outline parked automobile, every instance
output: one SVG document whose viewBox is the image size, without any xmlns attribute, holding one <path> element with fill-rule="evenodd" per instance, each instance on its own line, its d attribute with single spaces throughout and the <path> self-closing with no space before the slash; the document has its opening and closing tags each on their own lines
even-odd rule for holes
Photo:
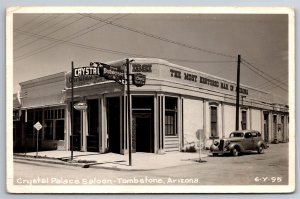
<svg viewBox="0 0 300 199">
<path fill-rule="evenodd" d="M 235 131 L 231 133 L 230 132 L 229 138 L 225 138 L 218 141 L 214 141 L 210 148 L 210 152 L 215 156 L 221 154 L 227 154 L 225 153 L 231 154 L 234 156 L 238 156 L 243 153 L 248 152 L 256 151 L 260 154 L 264 153 L 264 150 L 268 148 L 268 146 L 263 140 L 260 132 L 253 130 L 244 130 L 240 131 Z"/>
</svg>

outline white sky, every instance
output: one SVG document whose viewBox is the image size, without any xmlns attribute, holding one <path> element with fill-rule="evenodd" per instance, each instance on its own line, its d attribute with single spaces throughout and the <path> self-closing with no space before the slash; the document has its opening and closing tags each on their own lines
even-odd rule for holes
<svg viewBox="0 0 300 199">
<path fill-rule="evenodd" d="M 259 75 L 251 70 L 242 63 L 241 68 L 241 83 L 280 95 L 287 101 L 288 77 L 288 15 L 245 15 L 239 14 L 235 15 L 173 14 L 96 14 L 89 15 L 70 14 L 14 14 L 14 21 L 14 93 L 19 89 L 18 83 L 24 81 L 62 71 L 70 71 L 71 61 L 75 62 L 75 67 L 87 66 L 91 60 L 105 62 L 131 57 L 153 57 L 162 58 L 174 63 L 234 81 L 236 80 L 237 55 L 241 54 L 242 58 L 261 71 Z M 100 19 L 109 19 L 122 26 L 110 25 L 103 23 Z M 219 53 L 236 57 L 234 58 L 218 55 Z M 270 81 L 275 82 L 271 78 L 277 79 L 277 83 L 273 85 Z M 216 54 L 203 52 L 207 50 L 218 53 Z M 129 31 L 129 27 L 140 32 Z M 269 81 L 261 77 L 262 76 L 270 80 Z M 163 41 L 167 38 L 169 42 Z M 128 54 L 120 54 L 122 52 Z"/>
</svg>

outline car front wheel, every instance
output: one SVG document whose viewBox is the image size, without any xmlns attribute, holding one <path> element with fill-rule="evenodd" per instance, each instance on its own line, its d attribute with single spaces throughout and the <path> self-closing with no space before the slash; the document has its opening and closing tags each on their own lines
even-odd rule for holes
<svg viewBox="0 0 300 199">
<path fill-rule="evenodd" d="M 235 149 L 232 149 L 231 154 L 232 152 L 232 155 L 236 157 L 237 155 L 238 157 L 240 153 L 238 149 L 237 148 L 233 148 Z"/>
<path fill-rule="evenodd" d="M 264 152 L 264 146 L 260 145 L 257 150 L 259 154 L 263 154 Z"/>
</svg>

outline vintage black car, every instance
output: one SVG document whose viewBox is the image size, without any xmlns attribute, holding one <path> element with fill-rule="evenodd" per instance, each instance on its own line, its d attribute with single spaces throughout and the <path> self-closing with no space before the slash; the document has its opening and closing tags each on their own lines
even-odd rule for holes
<svg viewBox="0 0 300 199">
<path fill-rule="evenodd" d="M 234 156 L 238 156 L 243 153 L 248 152 L 256 151 L 260 154 L 264 153 L 264 149 L 268 148 L 267 144 L 263 140 L 260 132 L 253 130 L 244 130 L 240 131 L 235 131 L 231 133 L 230 134 L 229 138 L 225 138 L 218 141 L 214 141 L 210 148 L 210 152 L 215 156 L 221 154 L 227 154 L 225 153 L 231 154 Z"/>
</svg>

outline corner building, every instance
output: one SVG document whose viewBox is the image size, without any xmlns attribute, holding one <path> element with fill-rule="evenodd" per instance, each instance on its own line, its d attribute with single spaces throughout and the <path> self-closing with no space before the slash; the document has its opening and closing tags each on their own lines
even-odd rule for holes
<svg viewBox="0 0 300 199">
<path fill-rule="evenodd" d="M 173 64 L 161 59 L 134 58 L 134 62 L 130 63 L 130 73 L 141 73 L 146 75 L 146 84 L 141 87 L 131 86 L 132 142 L 132 152 L 162 153 L 173 151 L 180 151 L 193 144 L 197 146 L 198 141 L 196 134 L 200 132 L 203 145 L 207 147 L 216 139 L 229 136 L 229 133 L 235 130 L 235 117 L 236 83 L 178 65 Z M 85 151 L 93 151 L 102 153 L 111 152 L 124 154 L 128 153 L 129 138 L 128 133 L 127 102 L 126 87 L 113 81 L 109 81 L 99 76 L 84 76 L 74 78 L 74 102 L 85 102 L 88 109 L 81 111 L 74 110 L 74 119 L 73 144 L 74 150 Z M 33 148 L 35 142 L 34 131 L 31 127 L 38 119 L 44 127 L 41 131 L 40 145 L 45 149 L 70 150 L 71 130 L 71 72 L 63 72 L 56 74 L 21 83 L 22 104 L 21 108 L 22 112 L 21 121 L 26 128 L 22 128 L 22 136 L 27 138 L 27 147 L 30 142 Z M 268 143 L 288 142 L 289 137 L 288 130 L 288 106 L 279 98 L 267 92 L 246 86 L 241 84 L 240 96 L 240 129 L 251 129 L 260 131 Z M 106 64 L 124 67 L 125 59 Z"/>
</svg>

